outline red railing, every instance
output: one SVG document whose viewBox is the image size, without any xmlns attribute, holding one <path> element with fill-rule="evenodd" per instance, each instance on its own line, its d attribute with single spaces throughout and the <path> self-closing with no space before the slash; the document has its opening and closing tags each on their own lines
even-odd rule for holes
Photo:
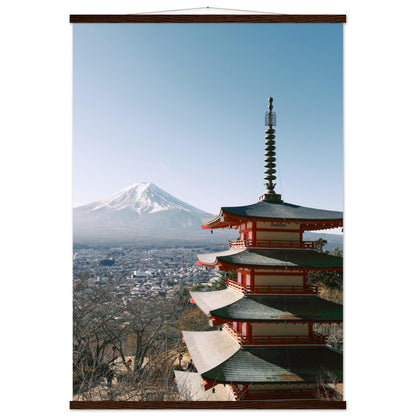
<svg viewBox="0 0 416 416">
<path fill-rule="evenodd" d="M 249 286 L 244 286 L 238 283 L 234 280 L 226 279 L 226 286 L 239 291 L 243 293 L 248 295 L 253 294 L 312 294 L 318 294 L 318 286 L 313 285 L 301 286 L 284 286 L 262 285 L 257 285 L 253 287 Z"/>
<path fill-rule="evenodd" d="M 226 283 L 227 287 L 234 289 L 243 293 L 245 293 L 246 290 L 245 287 L 239 284 L 234 280 L 228 279 L 226 279 Z"/>
<path fill-rule="evenodd" d="M 228 240 L 229 246 L 231 248 L 244 248 L 248 247 L 253 248 L 277 248 L 300 249 L 315 249 L 315 241 L 298 241 L 276 240 L 258 240 L 254 241 L 250 239 L 246 240 Z"/>
<path fill-rule="evenodd" d="M 234 331 L 231 325 L 227 323 L 222 326 L 222 329 L 230 335 L 239 343 L 243 345 L 262 345 L 267 344 L 269 345 L 276 344 L 280 345 L 285 344 L 326 344 L 327 336 L 315 332 L 310 336 L 291 335 L 289 336 L 249 336 L 251 337 L 244 336 Z"/>
<path fill-rule="evenodd" d="M 231 336 L 239 343 L 241 343 L 241 337 L 236 333 L 238 332 L 234 331 L 231 325 L 231 324 L 226 323 L 221 326 L 222 330 L 226 332 Z"/>
</svg>

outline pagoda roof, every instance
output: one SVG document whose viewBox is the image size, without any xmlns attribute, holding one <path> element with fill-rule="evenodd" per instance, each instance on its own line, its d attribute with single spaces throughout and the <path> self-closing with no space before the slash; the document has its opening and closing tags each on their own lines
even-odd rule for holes
<svg viewBox="0 0 416 416">
<path fill-rule="evenodd" d="M 203 384 L 204 380 L 199 373 L 180 371 L 174 371 L 175 376 L 180 398 L 181 400 L 190 401 L 235 401 L 235 397 L 228 387 L 221 384 L 215 385 L 215 390 L 211 389 L 205 390 Z"/>
<path fill-rule="evenodd" d="M 246 297 L 242 296 L 232 302 L 231 292 L 236 292 L 232 289 L 209 292 L 191 292 L 191 295 L 198 307 L 209 316 L 232 321 L 263 321 L 268 322 L 273 321 L 277 322 L 284 321 L 332 322 L 339 322 L 343 320 L 343 306 L 339 304 L 319 298 L 318 296 L 300 296 L 290 295 Z M 221 308 L 216 306 L 222 304 Z"/>
<path fill-rule="evenodd" d="M 254 347 L 241 349 L 227 360 L 216 367 L 202 374 L 203 378 L 221 383 L 260 383 L 301 382 L 314 383 L 320 380 L 329 380 L 328 372 L 334 374 L 338 380 L 342 382 L 343 372 L 343 355 L 335 349 L 325 346 L 317 347 Z"/>
<path fill-rule="evenodd" d="M 342 321 L 343 317 L 343 306 L 339 304 L 325 300 L 316 296 L 291 296 L 259 297 L 245 297 L 236 302 L 218 309 L 211 311 L 211 316 L 229 320 L 258 321 L 287 321 L 295 320 L 319 322 L 320 321 Z"/>
<path fill-rule="evenodd" d="M 253 219 L 273 221 L 290 221 L 312 223 L 314 222 L 325 223 L 325 226 L 319 226 L 316 228 L 314 224 L 311 224 L 304 229 L 313 229 L 334 228 L 339 227 L 343 220 L 343 212 L 327 210 L 305 207 L 280 201 L 275 202 L 267 201 L 260 201 L 254 204 L 234 207 L 221 207 L 220 213 L 214 217 L 203 219 L 206 228 L 227 227 L 230 223 L 234 223 L 236 219 Z M 231 217 L 228 221 L 226 217 Z"/>
<path fill-rule="evenodd" d="M 212 331 L 182 331 L 185 342 L 195 366 L 199 373 L 202 373 L 215 367 L 228 359 L 240 349 L 240 346 L 233 338 L 223 331 L 214 330 Z"/>
<path fill-rule="evenodd" d="M 232 249 L 221 252 L 204 254 L 198 255 L 199 261 L 205 265 L 210 266 L 216 266 L 220 264 L 224 264 L 236 266 L 242 266 L 262 268 L 295 268 L 318 269 L 340 269 L 343 265 L 343 258 L 339 256 L 334 256 L 322 253 L 312 250 L 280 250 L 276 249 L 270 250 L 262 250 L 256 249 L 245 248 L 241 249 Z"/>
<path fill-rule="evenodd" d="M 207 315 L 209 315 L 211 310 L 218 309 L 235 302 L 244 297 L 244 294 L 231 289 L 227 289 L 223 290 L 207 292 L 190 292 L 192 298 L 201 310 Z"/>
<path fill-rule="evenodd" d="M 241 348 L 230 335 L 222 331 L 202 331 L 200 332 L 183 332 L 187 347 L 202 378 L 219 383 L 269 383 L 292 382 L 316 382 L 319 376 L 325 379 L 327 373 L 322 370 L 327 369 L 342 381 L 343 354 L 327 346 L 311 347 L 247 347 Z M 221 353 L 221 357 L 217 357 L 217 353 Z M 224 347 L 225 351 L 221 352 Z"/>
</svg>

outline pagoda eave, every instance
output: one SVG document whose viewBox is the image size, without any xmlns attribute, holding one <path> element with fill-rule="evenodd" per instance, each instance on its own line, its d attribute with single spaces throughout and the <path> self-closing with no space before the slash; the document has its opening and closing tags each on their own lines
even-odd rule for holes
<svg viewBox="0 0 416 416">
<path fill-rule="evenodd" d="M 343 221 L 338 221 L 336 222 L 299 222 L 301 223 L 302 231 L 323 230 L 330 229 L 339 228 L 343 226 Z"/>
<path fill-rule="evenodd" d="M 302 272 L 303 271 L 331 271 L 342 272 L 344 268 L 340 267 L 311 267 L 305 266 L 301 267 L 297 266 L 267 266 L 263 265 L 247 264 L 241 265 L 222 262 L 214 263 L 215 264 L 204 263 L 200 261 L 195 262 L 198 266 L 202 266 L 214 269 L 218 271 L 225 271 L 236 270 L 242 267 L 253 268 L 259 267 L 275 271 L 280 271 L 289 270 Z"/>
<path fill-rule="evenodd" d="M 264 217 L 240 217 L 222 213 L 212 222 L 206 223 L 200 227 L 203 229 L 209 229 L 213 230 L 216 229 L 239 228 L 241 224 L 250 221 L 254 222 L 259 221 L 270 221 L 270 218 Z M 321 230 L 339 228 L 343 226 L 343 220 L 338 220 L 336 221 L 332 220 L 326 221 L 310 219 L 298 219 L 290 220 L 282 218 L 283 219 L 273 219 L 273 223 L 290 224 L 300 224 L 302 231 Z"/>
<path fill-rule="evenodd" d="M 254 298 L 245 296 L 241 293 L 228 288 L 220 291 L 204 292 L 191 292 L 193 301 L 210 319 L 211 325 L 215 326 L 230 322 L 246 322 L 277 323 L 281 322 L 308 323 L 342 323 L 343 315 L 343 309 L 342 305 L 314 296 L 289 296 L 281 295 L 273 298 L 261 297 Z"/>
<path fill-rule="evenodd" d="M 225 386 L 216 382 L 202 378 L 199 373 L 184 371 L 179 371 L 177 370 L 174 372 L 175 376 L 175 381 L 178 387 L 181 400 L 204 401 L 235 401 L 235 398 L 231 391 Z M 213 387 L 216 387 L 214 392 Z"/>
<path fill-rule="evenodd" d="M 242 222 L 246 222 L 247 218 L 240 217 L 227 215 L 221 211 L 219 215 L 212 219 L 206 220 L 205 224 L 201 226 L 201 229 L 211 229 L 230 228 L 230 227 L 234 228 L 238 228 Z"/>
<path fill-rule="evenodd" d="M 282 347 L 241 347 L 228 334 L 221 331 L 213 331 L 193 332 L 183 331 L 183 335 L 186 340 L 186 344 L 201 377 L 205 380 L 218 383 L 275 383 L 298 382 L 307 383 L 316 382 L 316 375 L 323 366 L 337 375 L 338 379 L 342 379 L 342 353 L 328 346 L 296 346 L 289 349 Z"/>
<path fill-rule="evenodd" d="M 321 375 L 323 381 L 329 380 L 329 376 L 319 370 L 323 368 L 336 375 L 338 379 L 342 381 L 342 353 L 327 346 L 309 347 L 298 346 L 288 349 L 281 347 L 266 348 L 262 347 L 249 347 L 239 350 L 232 356 L 217 366 L 201 374 L 204 379 L 222 383 L 255 384 L 267 384 L 296 383 L 300 384 L 316 382 L 317 373 Z"/>
<path fill-rule="evenodd" d="M 308 323 L 319 324 L 342 324 L 344 320 L 324 320 L 310 319 L 312 318 L 305 319 L 297 317 L 291 318 L 285 318 L 272 320 L 268 319 L 260 319 L 238 318 L 226 318 L 219 316 L 214 313 L 210 313 L 209 316 L 210 320 L 209 324 L 211 327 L 215 327 L 223 325 L 227 323 L 236 322 L 262 323 L 286 323 L 290 322 L 292 324 L 304 324 Z"/>
<path fill-rule="evenodd" d="M 306 270 L 310 271 L 315 270 L 319 270 L 342 271 L 343 265 L 343 258 L 318 252 L 314 250 L 289 250 L 285 249 L 271 250 L 264 249 L 236 248 L 221 252 L 198 255 L 199 262 L 197 264 L 209 267 L 214 267 L 218 270 L 228 270 L 242 268 L 264 268 L 276 270 Z"/>
<path fill-rule="evenodd" d="M 343 215 L 341 211 L 331 211 L 306 207 L 283 202 L 273 202 L 261 201 L 251 205 L 232 207 L 221 207 L 220 212 L 217 216 L 209 218 L 203 220 L 204 224 L 202 229 L 231 228 L 238 228 L 242 223 L 262 221 L 271 221 L 275 223 L 282 223 L 289 224 L 293 223 L 300 224 L 303 231 L 310 230 L 318 230 L 336 228 L 343 226 Z"/>
<path fill-rule="evenodd" d="M 329 271 L 342 272 L 344 268 L 340 267 L 310 267 L 306 266 L 302 267 L 296 266 L 283 266 L 279 267 L 273 266 L 261 266 L 262 268 L 275 271 L 280 271 L 289 270 L 301 272 L 304 271 L 312 272 L 310 271 Z M 225 271 L 236 270 L 242 267 L 246 267 L 251 268 L 260 267 L 260 266 L 253 264 L 253 265 L 248 264 L 244 265 L 239 265 L 223 263 L 219 263 L 215 265 L 202 264 L 207 267 L 214 268 L 218 271 Z"/>
</svg>

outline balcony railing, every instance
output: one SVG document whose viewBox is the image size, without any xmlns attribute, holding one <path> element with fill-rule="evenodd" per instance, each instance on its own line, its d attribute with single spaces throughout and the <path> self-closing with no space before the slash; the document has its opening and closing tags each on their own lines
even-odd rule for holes
<svg viewBox="0 0 416 416">
<path fill-rule="evenodd" d="M 327 336 L 313 332 L 312 336 L 289 335 L 279 336 L 274 335 L 272 336 L 244 336 L 234 331 L 231 325 L 227 323 L 222 326 L 223 330 L 233 337 L 237 342 L 243 345 L 267 345 L 302 344 L 326 344 Z"/>
<path fill-rule="evenodd" d="M 318 286 L 313 285 L 301 286 L 281 286 L 265 285 L 245 286 L 238 283 L 234 280 L 226 279 L 226 283 L 227 287 L 234 289 L 248 295 L 275 294 L 298 294 L 302 295 L 305 294 L 309 295 L 318 293 Z"/>
<path fill-rule="evenodd" d="M 229 246 L 231 248 L 277 248 L 300 249 L 315 249 L 315 241 L 299 241 L 277 240 L 254 240 L 248 239 L 246 240 L 228 240 Z"/>
</svg>

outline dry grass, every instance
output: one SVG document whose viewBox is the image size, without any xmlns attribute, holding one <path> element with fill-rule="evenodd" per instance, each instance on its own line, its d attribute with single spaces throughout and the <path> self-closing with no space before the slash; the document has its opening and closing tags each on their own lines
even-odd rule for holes
<svg viewBox="0 0 416 416">
<path fill-rule="evenodd" d="M 319 286 L 319 297 L 323 298 L 323 299 L 331 301 L 339 304 L 343 304 L 343 291 L 338 289 L 329 288 L 321 286 Z"/>
</svg>

